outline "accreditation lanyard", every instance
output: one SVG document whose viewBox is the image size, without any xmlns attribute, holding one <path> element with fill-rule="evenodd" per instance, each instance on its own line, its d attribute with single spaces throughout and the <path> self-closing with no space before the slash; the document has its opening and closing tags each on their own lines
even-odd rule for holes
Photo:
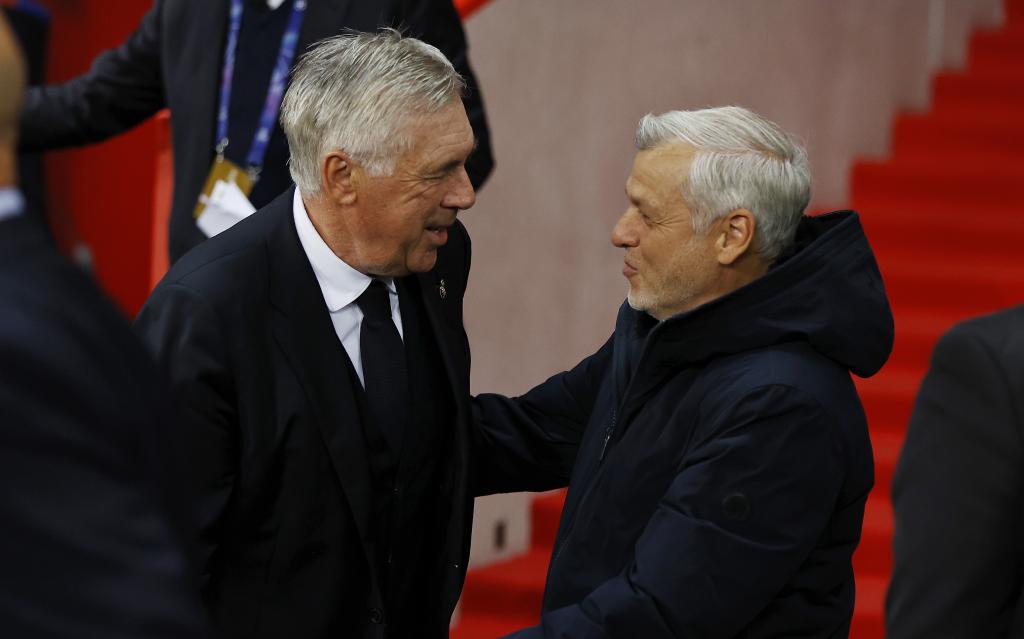
<svg viewBox="0 0 1024 639">
<path fill-rule="evenodd" d="M 295 0 L 272 74 L 261 118 L 246 160 L 250 176 L 254 181 L 261 170 L 271 135 L 283 97 L 285 86 L 297 46 L 298 38 L 308 0 Z M 244 0 L 231 0 L 231 6 L 229 31 L 225 49 L 220 91 L 220 102 L 217 120 L 217 141 L 216 151 L 219 158 L 223 158 L 223 154 L 229 143 L 228 134 L 228 123 L 232 84 L 238 39 L 244 7 Z"/>
</svg>

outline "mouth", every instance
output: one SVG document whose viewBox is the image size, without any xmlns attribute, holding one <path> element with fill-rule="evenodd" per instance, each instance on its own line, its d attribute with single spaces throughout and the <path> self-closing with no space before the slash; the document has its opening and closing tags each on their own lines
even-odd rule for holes
<svg viewBox="0 0 1024 639">
<path fill-rule="evenodd" d="M 624 261 L 624 265 L 622 271 L 623 275 L 627 278 L 630 278 L 639 271 L 634 267 L 627 261 Z"/>
<path fill-rule="evenodd" d="M 425 231 L 427 234 L 438 246 L 443 245 L 447 242 L 449 225 L 436 225 L 434 226 L 429 226 L 425 227 Z"/>
</svg>

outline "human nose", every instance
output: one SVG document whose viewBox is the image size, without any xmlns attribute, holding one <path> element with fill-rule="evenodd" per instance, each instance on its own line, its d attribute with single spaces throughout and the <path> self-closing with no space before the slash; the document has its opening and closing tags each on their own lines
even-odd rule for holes
<svg viewBox="0 0 1024 639">
<path fill-rule="evenodd" d="M 637 235 L 635 231 L 635 225 L 631 223 L 630 217 L 631 209 L 629 209 L 621 216 L 613 228 L 611 238 L 613 245 L 620 248 L 625 248 L 637 246 Z"/>
<path fill-rule="evenodd" d="M 443 204 L 445 208 L 466 210 L 472 207 L 475 203 L 475 191 L 464 167 L 461 167 L 454 177 L 454 182 L 446 195 Z"/>
</svg>

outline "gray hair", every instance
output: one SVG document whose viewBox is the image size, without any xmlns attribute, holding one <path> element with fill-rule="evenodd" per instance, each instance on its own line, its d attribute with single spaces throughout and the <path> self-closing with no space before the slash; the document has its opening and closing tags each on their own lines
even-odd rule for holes
<svg viewBox="0 0 1024 639">
<path fill-rule="evenodd" d="M 465 81 L 437 48 L 414 38 L 404 37 L 396 30 L 386 29 L 376 33 L 349 32 L 323 40 L 303 55 L 295 67 L 281 107 L 281 123 L 290 147 L 289 171 L 302 193 L 315 196 L 320 190 L 320 163 L 325 153 L 342 148 L 372 176 L 390 175 L 398 158 L 413 146 L 407 128 L 417 114 L 435 113 L 464 93 Z"/>
<path fill-rule="evenodd" d="M 810 198 L 810 173 L 805 149 L 776 124 L 744 108 L 728 106 L 691 111 L 673 111 L 659 115 L 648 114 L 641 119 L 634 139 L 639 150 L 648 150 L 661 145 L 684 142 L 698 148 L 690 167 L 688 179 L 681 185 L 685 201 L 691 210 L 694 232 L 705 234 L 714 221 L 739 208 L 748 209 L 755 216 L 758 253 L 769 262 L 774 262 L 792 246 L 798 224 Z"/>
</svg>

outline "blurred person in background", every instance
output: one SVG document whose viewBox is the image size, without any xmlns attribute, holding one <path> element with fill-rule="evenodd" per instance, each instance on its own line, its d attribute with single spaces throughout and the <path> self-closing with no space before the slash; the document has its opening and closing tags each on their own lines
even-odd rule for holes
<svg viewBox="0 0 1024 639">
<path fill-rule="evenodd" d="M 644 116 L 636 133 L 637 154 L 626 184 L 627 208 L 612 231 L 612 244 L 623 249 L 629 293 L 618 314 L 613 335 L 597 353 L 518 398 L 477 396 L 476 488 L 485 493 L 570 485 L 547 575 L 540 625 L 509 635 L 518 639 L 802 637 L 828 639 L 848 636 L 855 596 L 852 556 L 860 538 L 866 498 L 873 484 L 873 462 L 865 415 L 849 373 L 870 377 L 884 365 L 893 345 L 893 319 L 875 259 L 855 212 L 843 211 L 815 217 L 802 216 L 810 196 L 810 175 L 805 150 L 777 125 L 743 108 L 727 107 Z"/>
<path fill-rule="evenodd" d="M 475 142 L 462 100 L 463 80 L 438 49 L 393 31 L 340 36 L 320 42 L 299 61 L 284 100 L 281 114 L 291 153 L 290 169 L 297 185 L 242 222 L 184 255 L 156 288 L 137 318 L 135 328 L 158 358 L 182 411 L 176 434 L 190 452 L 191 494 L 202 514 L 203 597 L 225 637 L 383 637 L 425 639 L 445 637 L 466 573 L 473 505 L 469 487 L 469 347 L 462 321 L 462 302 L 470 265 L 469 237 L 456 215 L 474 204 L 476 197 L 465 166 Z"/>
<path fill-rule="evenodd" d="M 134 639 L 207 637 L 206 622 L 196 591 L 197 574 L 184 540 L 192 534 L 174 475 L 184 466 L 168 456 L 166 407 L 153 364 L 120 314 L 85 275 L 58 255 L 41 227 L 25 215 L 23 199 L 15 186 L 17 117 L 24 89 L 25 70 L 6 21 L 0 15 L 0 635 L 9 638 L 47 638 Z"/>
<path fill-rule="evenodd" d="M 974 638 L 998 639 L 1024 636 L 1024 382 L 1024 306 L 1019 306 L 961 323 L 948 332 L 936 345 L 928 372 L 921 385 L 893 481 L 893 504 L 895 512 L 894 567 L 887 599 L 886 624 L 889 639 Z"/>
<path fill-rule="evenodd" d="M 99 55 L 88 72 L 63 84 L 33 88 L 28 92 L 21 122 L 21 148 L 30 152 L 98 142 L 134 127 L 167 106 L 171 113 L 175 184 L 169 231 L 169 255 L 171 264 L 196 245 L 270 202 L 292 184 L 287 170 L 288 148 L 276 116 L 294 57 L 319 40 L 347 29 L 371 32 L 381 26 L 394 26 L 439 48 L 468 82 L 464 102 L 478 145 L 466 168 L 475 187 L 481 186 L 493 167 L 488 128 L 480 93 L 468 61 L 465 35 L 451 0 L 170 0 L 157 0 L 134 33 L 119 47 Z"/>
</svg>

